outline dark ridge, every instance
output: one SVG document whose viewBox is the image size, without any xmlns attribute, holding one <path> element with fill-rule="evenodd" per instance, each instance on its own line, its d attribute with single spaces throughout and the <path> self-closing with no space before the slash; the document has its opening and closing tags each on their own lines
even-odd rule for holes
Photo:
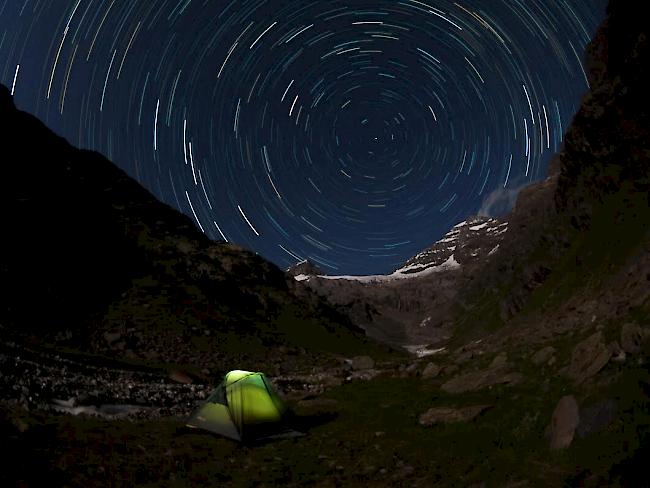
<svg viewBox="0 0 650 488">
<path fill-rule="evenodd" d="M 602 287 L 609 281 L 610 291 L 624 284 L 621 277 L 615 286 L 613 280 L 632 262 L 641 267 L 633 275 L 643 275 L 650 235 L 650 155 L 650 107 L 647 101 L 647 88 L 650 84 L 650 32 L 647 24 L 626 2 L 612 0 L 608 10 L 608 17 L 586 49 L 590 87 L 566 134 L 563 148 L 551 164 L 546 180 L 530 185 L 520 193 L 514 211 L 506 218 L 510 223 L 508 234 L 498 254 L 477 275 L 474 283 L 461 291 L 456 313 L 465 329 L 495 328 L 523 312 L 556 307 L 584 286 Z M 626 299 L 641 300 L 644 284 L 639 282 L 625 293 Z"/>
<path fill-rule="evenodd" d="M 64 343 L 78 349 L 139 357 L 146 355 L 174 361 L 202 362 L 197 355 L 216 356 L 230 350 L 250 355 L 256 344 L 290 344 L 328 349 L 366 347 L 358 329 L 312 294 L 294 295 L 282 270 L 250 251 L 206 238 L 189 218 L 162 202 L 99 153 L 74 148 L 33 116 L 16 109 L 8 89 L 0 85 L 0 118 L 3 122 L 0 137 L 0 161 L 2 172 L 4 258 L 0 266 L 0 280 L 5 284 L 0 311 L 0 326 L 12 334 L 32 337 L 32 341 Z"/>
</svg>

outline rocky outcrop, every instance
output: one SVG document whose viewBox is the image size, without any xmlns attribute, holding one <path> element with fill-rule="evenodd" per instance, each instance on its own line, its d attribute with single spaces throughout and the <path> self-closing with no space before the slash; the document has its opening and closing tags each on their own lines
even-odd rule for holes
<svg viewBox="0 0 650 488">
<path fill-rule="evenodd" d="M 630 191 L 647 194 L 650 190 L 650 155 L 646 149 L 650 138 L 650 112 L 645 98 L 650 79 L 648 60 L 650 56 L 650 40 L 647 23 L 622 1 L 611 1 L 608 8 L 609 16 L 587 48 L 587 62 L 591 91 L 584 100 L 566 136 L 564 149 L 561 155 L 561 172 L 555 200 L 561 209 L 570 213 L 574 225 L 583 227 L 589 225 L 594 204 L 625 187 Z"/>
<path fill-rule="evenodd" d="M 643 340 L 643 331 L 638 325 L 631 323 L 627 323 L 623 325 L 621 332 L 621 347 L 627 354 L 637 354 L 641 351 L 641 347 Z"/>
<path fill-rule="evenodd" d="M 619 307 L 624 308 L 626 303 L 646 303 L 648 286 L 644 278 L 650 270 L 648 262 L 650 191 L 650 107 L 647 101 L 647 88 L 650 84 L 650 33 L 646 22 L 622 1 L 613 0 L 610 4 L 609 15 L 588 47 L 587 65 L 590 87 L 566 134 L 563 147 L 550 166 L 547 178 L 528 187 L 519 194 L 514 211 L 506 217 L 509 223 L 508 237 L 501 245 L 502 252 L 478 272 L 475 280 L 458 293 L 459 300 L 466 304 L 459 318 L 459 328 L 477 328 L 497 322 L 506 322 L 518 316 L 539 288 L 552 281 L 556 284 L 572 276 L 575 282 L 565 288 L 544 290 L 555 299 L 553 306 L 593 279 L 598 282 L 612 281 L 605 286 L 610 295 L 620 296 Z M 626 291 L 612 293 L 617 285 Z M 615 276 L 618 271 L 627 274 L 619 278 Z M 543 300 L 537 300 L 534 305 L 539 308 Z M 639 268 L 634 271 L 623 266 Z"/>
</svg>

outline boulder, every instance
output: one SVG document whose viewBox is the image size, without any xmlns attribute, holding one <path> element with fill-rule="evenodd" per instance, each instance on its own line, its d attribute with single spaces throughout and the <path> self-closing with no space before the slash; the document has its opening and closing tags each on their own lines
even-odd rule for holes
<svg viewBox="0 0 650 488">
<path fill-rule="evenodd" d="M 460 408 L 444 407 L 434 407 L 428 410 L 420 416 L 419 421 L 420 425 L 429 426 L 442 423 L 466 422 L 473 419 L 488 409 L 492 407 L 492 405 L 477 405 Z"/>
<path fill-rule="evenodd" d="M 578 384 L 593 376 L 601 370 L 608 362 L 611 356 L 611 352 L 606 346 L 603 341 L 602 331 L 593 334 L 581 342 L 577 344 L 573 352 L 569 366 L 565 371 L 566 376 L 572 379 Z"/>
<path fill-rule="evenodd" d="M 443 384 L 440 388 L 445 392 L 455 394 L 479 390 L 488 387 L 500 384 L 518 384 L 523 378 L 522 374 L 515 372 L 509 372 L 498 369 L 489 369 L 487 370 L 481 370 L 463 374 L 455 377 Z"/>
<path fill-rule="evenodd" d="M 553 358 L 556 352 L 555 348 L 551 346 L 547 346 L 537 351 L 530 360 L 536 365 L 539 366 L 549 362 L 551 358 Z"/>
<path fill-rule="evenodd" d="M 551 422 L 549 428 L 549 440 L 551 449 L 564 449 L 569 447 L 573 440 L 576 429 L 580 422 L 579 408 L 575 397 L 571 395 L 567 395 L 560 399 L 552 415 Z"/>
<path fill-rule="evenodd" d="M 111 344 L 118 342 L 121 338 L 121 333 L 117 332 L 105 332 L 103 336 L 106 343 Z"/>
<path fill-rule="evenodd" d="M 371 369 L 375 366 L 375 361 L 371 357 L 367 356 L 358 356 L 351 359 L 350 365 L 353 370 L 364 370 Z"/>
<path fill-rule="evenodd" d="M 643 331 L 638 325 L 631 323 L 627 323 L 623 325 L 621 332 L 621 347 L 626 353 L 633 354 L 637 354 L 641 351 L 641 347 L 643 340 Z"/>
<path fill-rule="evenodd" d="M 422 373 L 422 378 L 426 379 L 430 379 L 435 378 L 439 375 L 441 371 L 441 367 L 433 363 L 428 363 L 424 369 Z"/>
</svg>

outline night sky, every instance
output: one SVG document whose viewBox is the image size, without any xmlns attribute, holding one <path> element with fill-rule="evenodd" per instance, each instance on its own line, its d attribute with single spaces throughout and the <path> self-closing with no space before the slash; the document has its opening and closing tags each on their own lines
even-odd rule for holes
<svg viewBox="0 0 650 488">
<path fill-rule="evenodd" d="M 588 86 L 582 62 L 585 47 L 604 15 L 606 0 L 392 0 L 388 1 L 174 0 L 0 0 L 0 81 L 13 90 L 17 107 L 36 115 L 75 145 L 103 153 L 161 199 L 190 216 L 208 236 L 250 248 L 284 268 L 307 257 L 329 274 L 388 273 L 439 238 L 455 224 L 479 212 L 497 215 L 508 209 L 521 186 L 544 177 L 550 157 L 560 148 L 563 135 Z"/>
</svg>

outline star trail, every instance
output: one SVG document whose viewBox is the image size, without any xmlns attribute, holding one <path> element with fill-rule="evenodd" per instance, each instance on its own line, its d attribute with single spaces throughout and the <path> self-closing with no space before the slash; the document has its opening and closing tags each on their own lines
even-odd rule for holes
<svg viewBox="0 0 650 488">
<path fill-rule="evenodd" d="M 549 160 L 561 147 L 563 135 L 589 85 L 582 60 L 585 48 L 604 14 L 606 0 L 392 0 L 388 1 L 172 0 L 145 1 L 111 0 L 0 0 L 0 81 L 11 89 L 18 107 L 34 114 L 74 145 L 103 153 L 162 200 L 188 215 L 207 236 L 250 248 L 283 268 L 307 258 L 330 274 L 373 274 L 390 272 L 470 215 L 481 212 L 503 213 L 520 187 L 545 177 Z"/>
</svg>

